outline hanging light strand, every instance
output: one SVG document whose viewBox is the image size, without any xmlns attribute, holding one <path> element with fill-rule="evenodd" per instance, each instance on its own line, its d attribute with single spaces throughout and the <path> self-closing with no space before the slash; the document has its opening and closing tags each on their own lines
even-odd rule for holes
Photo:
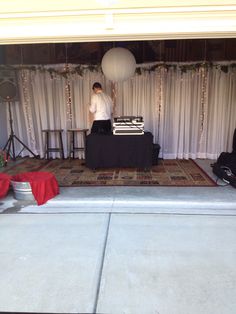
<svg viewBox="0 0 236 314">
<path fill-rule="evenodd" d="M 67 117 L 67 121 L 70 127 L 72 127 L 72 104 L 71 89 L 70 72 L 70 68 L 68 62 L 68 47 L 66 43 L 65 45 L 65 58 L 66 60 L 64 70 L 66 74 L 67 72 L 66 80 L 65 91 L 66 99 Z"/>
<path fill-rule="evenodd" d="M 25 70 L 22 70 L 21 73 L 22 88 L 23 104 L 23 108 L 27 123 L 27 134 L 29 135 L 31 146 L 33 147 L 33 151 L 36 151 L 36 140 L 34 135 L 33 128 L 32 114 L 30 104 L 31 103 L 29 91 L 28 87 L 29 83 L 29 80 L 27 74 Z"/>
<path fill-rule="evenodd" d="M 201 114 L 200 112 L 201 133 L 203 133 L 205 122 L 205 117 L 207 94 L 207 69 L 205 65 L 203 64 L 204 65 L 200 68 L 201 86 Z"/>
<path fill-rule="evenodd" d="M 71 127 L 72 127 L 72 106 L 71 89 L 71 83 L 69 79 L 67 77 L 66 82 L 65 88 L 66 100 L 67 116 L 67 120 Z"/>
<path fill-rule="evenodd" d="M 116 83 L 112 81 L 111 85 L 112 93 L 112 100 L 114 105 L 113 110 L 113 114 L 115 117 L 116 113 L 116 101 L 117 97 L 116 88 Z"/>
<path fill-rule="evenodd" d="M 157 132 L 158 130 L 157 139 L 159 143 L 160 133 L 160 121 L 161 105 L 161 81 L 160 68 L 158 65 L 157 70 L 157 109 L 158 119 L 157 124 L 158 128 Z"/>
<path fill-rule="evenodd" d="M 32 102 L 30 101 L 30 97 L 28 85 L 31 80 L 28 79 L 27 73 L 29 74 L 31 73 L 26 70 L 22 69 L 21 74 L 22 88 L 22 92 L 23 110 L 26 118 L 27 124 L 27 136 L 28 134 L 30 140 L 30 144 L 33 149 L 33 151 L 36 151 L 36 141 L 35 136 L 33 131 L 33 127 L 32 114 L 30 105 Z M 23 69 L 23 66 L 24 60 L 23 49 L 22 44 L 20 47 L 20 53 L 21 65 Z"/>
<path fill-rule="evenodd" d="M 204 61 L 202 65 L 200 67 L 201 86 L 201 109 L 200 118 L 201 128 L 200 126 L 201 133 L 201 137 L 202 139 L 204 129 L 205 121 L 205 116 L 207 92 L 207 65 L 206 61 L 207 57 L 207 42 L 205 39 L 204 44 Z"/>
<path fill-rule="evenodd" d="M 163 100 L 163 77 L 165 69 L 164 69 L 162 65 L 159 65 L 157 68 L 157 102 L 158 120 L 158 132 L 157 137 L 158 143 L 160 140 L 160 133 L 161 119 Z M 160 41 L 159 50 L 160 48 L 159 55 L 160 61 L 161 63 L 162 53 L 162 45 Z"/>
</svg>

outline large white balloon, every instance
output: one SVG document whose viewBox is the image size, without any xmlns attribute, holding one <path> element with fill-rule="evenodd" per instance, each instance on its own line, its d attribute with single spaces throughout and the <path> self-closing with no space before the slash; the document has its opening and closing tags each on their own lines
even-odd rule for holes
<svg viewBox="0 0 236 314">
<path fill-rule="evenodd" d="M 102 66 L 102 70 L 105 76 L 110 80 L 114 82 L 123 81 L 133 76 L 136 68 L 136 61 L 132 53 L 127 49 L 119 47 L 115 48 L 113 48 L 106 52 L 104 56 L 103 57 L 101 65 Z"/>
</svg>

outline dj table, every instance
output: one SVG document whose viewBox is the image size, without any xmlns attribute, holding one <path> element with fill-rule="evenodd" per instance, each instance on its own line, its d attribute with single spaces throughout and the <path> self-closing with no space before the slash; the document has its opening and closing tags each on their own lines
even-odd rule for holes
<svg viewBox="0 0 236 314">
<path fill-rule="evenodd" d="M 152 164 L 153 140 L 153 136 L 150 132 L 146 132 L 142 135 L 115 135 L 111 134 L 107 135 L 97 134 L 89 134 L 86 139 L 86 166 L 93 169 L 99 168 L 126 167 L 141 168 L 146 169 L 151 168 Z"/>
</svg>

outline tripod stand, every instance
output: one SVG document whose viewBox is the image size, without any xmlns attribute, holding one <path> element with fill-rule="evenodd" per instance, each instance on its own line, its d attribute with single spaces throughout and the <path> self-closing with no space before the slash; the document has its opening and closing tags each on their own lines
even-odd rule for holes
<svg viewBox="0 0 236 314">
<path fill-rule="evenodd" d="M 14 161 L 21 153 L 24 149 L 27 149 L 34 157 L 38 157 L 38 156 L 34 154 L 32 150 L 27 146 L 14 134 L 13 127 L 13 122 L 11 108 L 10 97 L 8 97 L 8 107 L 9 113 L 10 131 L 10 135 L 3 149 L 5 151 L 6 149 L 6 154 L 7 160 L 10 155 Z M 14 140 L 18 141 L 23 147 L 19 154 L 16 157 L 15 150 L 15 145 Z M 10 153 L 10 152 L 12 146 L 12 157 Z"/>
</svg>

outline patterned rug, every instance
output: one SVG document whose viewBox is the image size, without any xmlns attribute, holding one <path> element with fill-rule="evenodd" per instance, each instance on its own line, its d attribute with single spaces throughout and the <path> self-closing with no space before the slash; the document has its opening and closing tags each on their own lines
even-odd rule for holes
<svg viewBox="0 0 236 314">
<path fill-rule="evenodd" d="M 30 158 L 29 158 L 18 161 L 9 163 L 5 168 L 0 168 L 0 172 L 4 172 L 13 175 L 23 172 L 41 171 L 52 172 L 56 177 L 60 187 L 95 186 L 187 186 L 191 187 L 208 186 L 217 186 L 215 182 L 192 160 L 159 160 L 159 164 L 157 166 L 153 166 L 150 171 L 146 171 L 139 169 L 131 168 L 117 169 L 119 168 L 92 170 L 84 166 L 84 160 L 74 159 L 69 159 L 61 160 L 59 159 L 49 160 Z"/>
</svg>

